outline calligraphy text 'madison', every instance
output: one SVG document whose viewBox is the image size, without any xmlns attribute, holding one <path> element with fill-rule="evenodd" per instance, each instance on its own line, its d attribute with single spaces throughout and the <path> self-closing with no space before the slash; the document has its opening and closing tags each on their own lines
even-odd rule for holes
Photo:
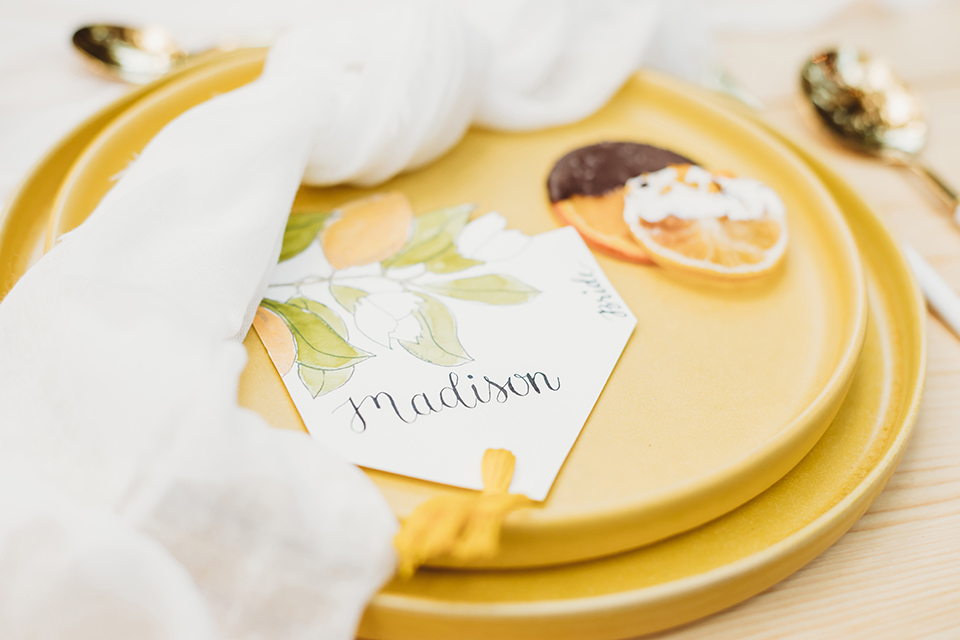
<svg viewBox="0 0 960 640">
<path fill-rule="evenodd" d="M 363 397 L 358 401 L 352 396 L 336 410 L 349 406 L 353 411 L 349 425 L 354 432 L 363 433 L 367 428 L 367 419 L 372 411 L 383 410 L 407 424 L 412 424 L 418 417 L 456 408 L 474 409 L 492 402 L 503 404 L 513 397 L 522 398 L 532 393 L 536 395 L 558 391 L 560 387 L 560 377 L 551 380 L 544 372 L 522 374 L 515 373 L 503 381 L 492 380 L 487 376 L 475 379 L 473 375 L 466 375 L 467 381 L 462 384 L 457 373 L 451 371 L 448 376 L 449 384 L 433 395 L 423 392 L 414 394 L 408 402 L 398 402 L 393 395 L 385 391 Z"/>
</svg>

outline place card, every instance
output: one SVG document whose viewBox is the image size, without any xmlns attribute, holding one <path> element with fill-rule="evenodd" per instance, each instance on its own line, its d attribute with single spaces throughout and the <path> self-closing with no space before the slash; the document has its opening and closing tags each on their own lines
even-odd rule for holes
<svg viewBox="0 0 960 640">
<path fill-rule="evenodd" d="M 392 193 L 351 202 L 330 213 L 297 214 L 290 217 L 280 261 L 254 323 L 312 437 L 349 461 L 362 466 L 431 481 L 480 490 L 480 462 L 487 448 L 509 449 L 517 460 L 511 491 L 543 501 L 637 323 L 575 230 L 567 227 L 530 237 L 506 227 L 506 220 L 494 211 L 477 217 L 471 204 L 415 215 L 403 194 Z"/>
</svg>

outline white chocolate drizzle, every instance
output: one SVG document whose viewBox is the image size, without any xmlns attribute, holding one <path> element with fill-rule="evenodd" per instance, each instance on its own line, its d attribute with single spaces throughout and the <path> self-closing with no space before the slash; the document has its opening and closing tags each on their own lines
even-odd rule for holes
<svg viewBox="0 0 960 640">
<path fill-rule="evenodd" d="M 660 222 L 671 215 L 683 219 L 727 218 L 731 220 L 744 220 L 759 219 L 766 215 L 781 217 L 785 214 L 785 206 L 777 194 L 769 187 L 757 180 L 746 178 L 735 178 L 714 174 L 698 166 L 678 167 L 672 165 L 661 170 L 631 178 L 626 184 L 624 219 L 629 225 L 636 224 L 641 220 L 651 223 Z"/>
</svg>

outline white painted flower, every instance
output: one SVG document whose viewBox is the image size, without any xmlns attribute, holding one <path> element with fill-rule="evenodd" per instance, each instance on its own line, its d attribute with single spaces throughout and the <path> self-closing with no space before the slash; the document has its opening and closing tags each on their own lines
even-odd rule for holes
<svg viewBox="0 0 960 640">
<path fill-rule="evenodd" d="M 420 333 L 420 324 L 412 314 L 420 300 L 416 295 L 402 291 L 383 291 L 378 293 L 372 293 L 359 299 L 356 305 L 354 316 L 358 329 L 373 341 L 387 348 L 391 348 L 391 340 L 416 340 Z"/>
<path fill-rule="evenodd" d="M 397 327 L 393 332 L 392 337 L 397 340 L 413 342 L 417 341 L 423 330 L 419 321 L 411 314 L 409 314 L 398 321 Z"/>
<path fill-rule="evenodd" d="M 529 240 L 528 236 L 517 230 L 506 230 L 507 220 L 497 212 L 491 212 L 480 217 L 465 226 L 456 239 L 457 250 L 463 257 L 484 262 L 490 262 L 504 260 L 512 257 L 522 251 Z"/>
</svg>

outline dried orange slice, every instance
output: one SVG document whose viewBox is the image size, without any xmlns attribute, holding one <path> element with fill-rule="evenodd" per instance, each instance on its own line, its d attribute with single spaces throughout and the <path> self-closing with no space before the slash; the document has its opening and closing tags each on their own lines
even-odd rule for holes
<svg viewBox="0 0 960 640">
<path fill-rule="evenodd" d="M 573 195 L 566 199 L 553 203 L 553 209 L 560 220 L 576 229 L 587 244 L 614 257 L 633 262 L 651 264 L 652 260 L 637 241 L 623 217 L 624 201 L 624 188 L 620 187 L 601 196 L 585 195 Z"/>
<path fill-rule="evenodd" d="M 664 168 L 671 164 L 688 163 L 693 161 L 672 151 L 637 142 L 602 142 L 571 150 L 557 161 L 547 178 L 547 191 L 555 213 L 561 221 L 575 228 L 589 245 L 598 250 L 627 261 L 650 264 L 652 260 L 634 238 L 623 218 L 624 185 L 629 178 Z"/>
<path fill-rule="evenodd" d="M 624 218 L 638 242 L 656 263 L 665 267 L 726 279 L 740 279 L 758 276 L 772 270 L 784 257 L 788 237 L 785 210 L 782 202 L 773 190 L 756 180 L 733 177 L 727 173 L 712 173 L 694 165 L 678 165 L 628 180 L 626 188 Z"/>
</svg>

